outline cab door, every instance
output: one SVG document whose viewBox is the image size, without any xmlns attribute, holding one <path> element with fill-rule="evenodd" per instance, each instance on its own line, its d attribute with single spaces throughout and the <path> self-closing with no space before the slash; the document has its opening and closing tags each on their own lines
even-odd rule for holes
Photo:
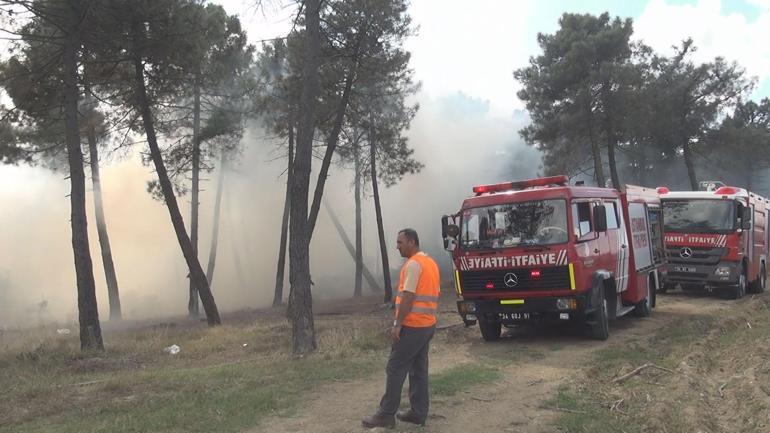
<svg viewBox="0 0 770 433">
<path fill-rule="evenodd" d="M 618 292 L 623 292 L 628 288 L 629 278 L 629 249 L 623 217 L 618 200 L 605 200 L 601 203 L 606 209 L 607 227 L 606 235 L 607 241 L 607 269 L 611 271 L 615 277 L 616 287 Z"/>
<path fill-rule="evenodd" d="M 607 241 L 605 233 L 599 233 L 595 230 L 595 226 L 593 212 L 593 208 L 597 203 L 592 200 L 573 200 L 572 205 L 573 235 L 576 239 L 575 246 L 576 255 L 581 262 L 580 266 L 585 283 L 583 284 L 590 284 L 590 279 L 596 270 L 602 269 L 606 269 L 606 260 Z"/>
</svg>

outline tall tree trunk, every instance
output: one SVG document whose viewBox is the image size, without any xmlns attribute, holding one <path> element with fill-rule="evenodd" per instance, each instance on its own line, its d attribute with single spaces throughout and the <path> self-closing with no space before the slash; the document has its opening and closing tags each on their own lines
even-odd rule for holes
<svg viewBox="0 0 770 433">
<path fill-rule="evenodd" d="M 179 244 L 189 269 L 191 279 L 197 288 L 206 314 L 208 324 L 213 326 L 221 323 L 221 321 L 215 301 L 204 273 L 186 230 L 182 216 L 157 141 L 152 114 L 146 92 L 144 72 L 144 66 L 141 55 L 139 37 L 144 29 L 141 23 L 135 22 L 132 29 L 134 41 L 135 95 L 137 107 L 140 111 L 150 152 L 169 213 Z"/>
<path fill-rule="evenodd" d="M 589 106 L 587 108 L 587 123 L 589 135 L 589 139 L 591 146 L 592 156 L 594 164 L 594 176 L 598 187 L 605 187 L 605 179 L 603 171 L 603 166 L 600 147 L 598 142 L 596 141 L 593 126 L 593 113 Z"/>
<path fill-rule="evenodd" d="M 370 130 L 369 138 L 370 144 L 370 153 L 371 175 L 374 202 L 375 206 L 376 218 L 384 278 L 384 302 L 391 302 L 392 298 L 392 289 L 389 262 L 384 231 L 383 220 L 378 185 L 376 166 L 376 150 L 373 135 Z"/>
<path fill-rule="evenodd" d="M 746 172 L 746 187 L 747 191 L 752 191 L 753 185 L 753 178 L 755 170 L 754 165 L 751 159 L 749 159 L 747 163 Z"/>
<path fill-rule="evenodd" d="M 613 188 L 620 190 L 621 186 L 616 164 L 615 152 L 618 140 L 613 127 L 613 110 L 609 93 L 611 84 L 607 81 L 604 81 L 602 87 L 602 100 L 604 108 L 604 130 L 607 143 L 607 153 L 611 179 Z"/>
<path fill-rule="evenodd" d="M 693 159 L 690 147 L 686 140 L 683 143 L 683 156 L 687 171 L 688 176 L 692 190 L 697 191 L 698 189 L 698 183 L 695 171 Z"/>
<path fill-rule="evenodd" d="M 331 220 L 352 259 L 355 261 L 356 257 L 356 253 L 355 248 L 345 231 L 343 226 L 332 209 L 328 204 L 328 202 L 324 201 L 324 206 L 328 212 Z M 362 273 L 372 291 L 378 291 L 382 290 L 376 280 L 375 276 L 370 271 L 366 265 L 362 261 Z"/>
<path fill-rule="evenodd" d="M 115 268 L 112 256 L 105 215 L 103 205 L 100 177 L 99 161 L 93 111 L 87 129 L 87 136 L 89 148 L 94 200 L 96 223 L 108 293 L 110 320 L 120 320 L 122 315 L 119 291 Z"/>
<path fill-rule="evenodd" d="M 360 151 L 360 145 L 357 139 L 353 145 L 355 177 L 355 185 L 354 189 L 355 201 L 355 260 L 356 264 L 355 269 L 355 277 L 354 296 L 361 296 L 362 288 L 363 257 L 362 250 L 362 221 L 361 198 L 361 174 Z"/>
<path fill-rule="evenodd" d="M 289 129 L 288 140 L 288 156 L 287 183 L 282 221 L 280 242 L 274 294 L 272 305 L 277 307 L 281 305 L 283 300 L 283 291 L 285 267 L 286 252 L 290 211 L 291 193 L 291 188 L 293 176 L 293 171 L 292 167 L 294 154 L 294 127 L 292 123 Z"/>
<path fill-rule="evenodd" d="M 342 96 L 336 112 L 334 124 L 327 141 L 326 151 L 321 165 L 317 181 L 310 213 L 308 228 L 309 237 L 311 238 L 314 230 L 320 208 L 323 192 L 333 156 L 335 152 L 348 104 L 355 74 L 355 67 L 348 71 Z"/>
<path fill-rule="evenodd" d="M 612 183 L 613 188 L 620 190 L 621 186 L 616 164 L 615 154 L 616 144 L 613 139 L 608 142 L 607 146 L 608 160 L 609 164 Z"/>
<path fill-rule="evenodd" d="M 192 169 L 191 204 L 191 217 L 190 234 L 191 242 L 194 254 L 198 257 L 198 235 L 199 217 L 200 157 L 201 153 L 199 136 L 200 130 L 200 83 L 199 76 L 197 73 L 194 82 L 193 130 Z M 191 277 L 189 286 L 188 315 L 196 318 L 199 314 L 198 290 Z"/>
<path fill-rule="evenodd" d="M 228 189 L 224 198 L 224 200 L 227 206 L 226 213 L 228 220 L 228 234 L 230 241 L 233 263 L 236 269 L 236 274 L 238 281 L 239 287 L 247 287 L 247 281 L 244 274 L 238 246 L 243 236 L 236 235 L 236 228 L 244 226 L 240 222 L 235 220 L 234 217 L 235 213 L 233 207 L 234 199 L 233 201 L 232 189 Z M 242 248 L 241 250 L 246 250 L 246 248 Z"/>
<path fill-rule="evenodd" d="M 291 191 L 290 214 L 290 291 L 288 313 L 292 327 L 292 346 L 294 354 L 304 354 L 315 350 L 317 346 L 315 337 L 310 274 L 309 249 L 311 235 L 309 230 L 308 215 L 308 203 L 312 153 L 312 146 L 315 122 L 316 99 L 319 92 L 320 14 L 320 0 L 306 0 L 305 5 L 305 19 L 307 35 L 305 39 L 305 59 L 302 72 L 302 85 L 300 97 L 301 112 L 297 134 L 296 153 L 293 166 L 293 179 Z"/>
<path fill-rule="evenodd" d="M 648 156 L 646 150 L 642 145 L 638 145 L 639 152 L 639 156 L 637 160 L 638 173 L 637 176 L 637 181 L 639 185 L 647 185 L 647 172 Z"/>
<path fill-rule="evenodd" d="M 213 288 L 213 279 L 218 247 L 219 226 L 221 211 L 221 204 L 225 179 L 226 161 L 225 153 L 223 151 L 222 153 L 219 166 L 219 176 L 215 200 L 215 205 L 213 219 L 211 241 L 209 257 L 206 274 L 209 285 Z"/>
<path fill-rule="evenodd" d="M 80 17 L 74 6 L 70 10 L 72 14 L 68 33 L 64 42 L 63 60 L 64 66 L 65 130 L 71 188 L 70 196 L 72 241 L 77 286 L 81 350 L 104 350 L 99 319 L 92 262 L 90 254 L 87 227 L 85 176 L 83 165 L 83 157 L 80 142 L 80 130 L 78 124 L 78 103 L 79 95 L 78 84 L 77 53 L 79 46 L 77 24 Z"/>
</svg>

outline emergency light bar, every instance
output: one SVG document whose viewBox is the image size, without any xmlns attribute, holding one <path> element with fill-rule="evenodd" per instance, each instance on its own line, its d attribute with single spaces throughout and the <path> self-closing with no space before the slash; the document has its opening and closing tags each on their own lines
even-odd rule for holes
<svg viewBox="0 0 770 433">
<path fill-rule="evenodd" d="M 669 188 L 668 188 L 664 186 L 661 186 L 657 188 L 656 191 L 658 194 L 666 194 L 670 192 Z"/>
<path fill-rule="evenodd" d="M 719 188 L 713 193 L 716 195 L 732 195 L 736 194 L 740 191 L 739 188 L 727 186 L 723 186 Z"/>
<path fill-rule="evenodd" d="M 542 187 L 552 185 L 565 186 L 568 182 L 568 178 L 563 175 L 558 176 L 530 179 L 521 181 L 501 183 L 497 184 L 481 185 L 473 187 L 473 192 L 477 195 L 485 193 L 492 193 L 513 190 L 520 190 L 532 187 Z"/>
</svg>

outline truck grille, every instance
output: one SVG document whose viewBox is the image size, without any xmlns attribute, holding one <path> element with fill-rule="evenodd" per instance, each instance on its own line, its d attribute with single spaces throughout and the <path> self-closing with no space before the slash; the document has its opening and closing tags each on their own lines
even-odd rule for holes
<svg viewBox="0 0 770 433">
<path fill-rule="evenodd" d="M 531 278 L 531 269 L 490 270 L 488 271 L 460 271 L 460 279 L 463 292 L 523 291 L 540 290 L 559 290 L 570 289 L 569 267 L 565 266 L 553 267 L 537 268 L 541 273 L 540 278 Z M 510 287 L 505 285 L 505 276 L 510 273 L 516 276 L 518 283 L 514 286 Z M 487 287 L 488 284 L 492 284 L 492 288 Z"/>
<path fill-rule="evenodd" d="M 680 254 L 683 247 L 681 246 L 672 246 L 666 248 L 668 262 L 672 264 L 689 264 L 712 265 L 718 264 L 720 260 L 727 252 L 726 248 L 692 247 L 688 247 L 692 252 L 692 256 L 688 258 L 682 258 Z"/>
<path fill-rule="evenodd" d="M 668 278 L 677 281 L 689 280 L 696 281 L 704 281 L 708 279 L 709 274 L 705 273 L 676 272 L 668 271 Z"/>
</svg>

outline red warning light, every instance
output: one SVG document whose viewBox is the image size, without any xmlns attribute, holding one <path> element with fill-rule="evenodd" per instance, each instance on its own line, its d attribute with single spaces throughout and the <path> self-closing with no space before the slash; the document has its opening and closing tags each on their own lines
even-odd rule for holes
<svg viewBox="0 0 770 433">
<path fill-rule="evenodd" d="M 534 279 L 540 278 L 541 276 L 541 270 L 531 270 L 530 273 L 530 277 Z"/>
<path fill-rule="evenodd" d="M 489 282 L 484 286 L 488 289 L 494 289 L 494 284 L 491 282 Z"/>
<path fill-rule="evenodd" d="M 485 193 L 491 193 L 515 190 L 520 190 L 528 188 L 541 187 L 545 187 L 553 185 L 558 186 L 565 186 L 568 182 L 568 177 L 561 175 L 559 176 L 555 176 L 531 179 L 520 181 L 495 184 L 473 186 L 473 192 L 478 195 Z"/>
<path fill-rule="evenodd" d="M 740 191 L 737 187 L 724 186 L 719 188 L 713 193 L 716 195 L 731 195 L 736 194 Z"/>
</svg>

